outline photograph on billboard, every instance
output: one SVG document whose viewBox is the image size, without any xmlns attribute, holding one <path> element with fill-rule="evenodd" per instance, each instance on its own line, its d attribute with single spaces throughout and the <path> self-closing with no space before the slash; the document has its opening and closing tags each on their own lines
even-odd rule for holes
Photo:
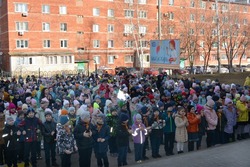
<svg viewBox="0 0 250 167">
<path fill-rule="evenodd" d="M 155 68 L 160 68 L 175 69 L 179 69 L 180 67 L 180 40 L 170 39 L 172 40 L 151 40 L 150 43 L 150 67 Z"/>
</svg>

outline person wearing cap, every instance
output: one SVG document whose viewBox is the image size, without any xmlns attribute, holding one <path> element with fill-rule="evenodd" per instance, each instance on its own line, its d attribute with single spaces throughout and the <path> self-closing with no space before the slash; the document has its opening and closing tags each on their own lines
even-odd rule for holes
<svg viewBox="0 0 250 167">
<path fill-rule="evenodd" d="M 108 141 L 110 137 L 110 129 L 105 122 L 105 115 L 101 113 L 97 115 L 97 118 L 96 125 L 94 125 L 93 130 L 93 138 L 95 142 L 94 149 L 95 156 L 97 160 L 97 166 L 100 166 L 109 167 L 109 163 L 107 155 L 108 149 Z"/>
<path fill-rule="evenodd" d="M 93 130 L 93 126 L 90 122 L 90 113 L 87 111 L 83 111 L 80 116 L 80 121 L 79 119 L 78 123 L 74 129 L 74 136 L 76 140 L 77 145 L 79 150 L 78 149 L 79 159 L 79 167 L 90 167 L 91 165 L 91 161 L 92 151 L 94 144 L 93 136 L 92 136 L 94 132 Z"/>
<path fill-rule="evenodd" d="M 175 138 L 175 134 L 176 126 L 174 121 L 174 117 L 173 108 L 171 105 L 170 107 L 168 107 L 166 111 L 162 114 L 162 116 L 165 121 L 165 125 L 163 129 L 165 142 L 164 143 L 164 149 L 167 156 L 174 155 L 173 151 Z"/>
<path fill-rule="evenodd" d="M 224 133 L 225 143 L 229 143 L 231 141 L 229 140 L 234 141 L 235 141 L 235 136 L 234 129 L 236 125 L 237 121 L 237 117 L 235 105 L 234 107 L 233 102 L 231 99 L 227 98 L 225 100 L 225 107 L 223 108 L 223 112 L 227 121 L 226 122 L 225 128 L 224 129 Z"/>
<path fill-rule="evenodd" d="M 76 125 L 76 114 L 75 107 L 69 107 L 69 113 L 68 114 L 71 127 L 72 125 L 72 131 Z"/>
<path fill-rule="evenodd" d="M 22 133 L 25 137 L 24 150 L 24 159 L 25 163 L 24 167 L 28 167 L 29 165 L 29 157 L 31 152 L 31 163 L 33 167 L 37 167 L 37 159 L 36 155 L 37 147 L 37 141 L 38 139 L 37 134 L 41 132 L 42 124 L 41 120 L 39 120 L 36 116 L 35 118 L 35 113 L 34 109 L 30 108 L 29 108 L 27 112 L 27 116 L 26 117 L 19 125 L 19 127 Z"/>
<path fill-rule="evenodd" d="M 165 125 L 165 121 L 162 117 L 162 114 L 160 112 L 158 107 L 153 107 L 153 113 L 150 119 L 149 124 L 150 125 L 152 130 L 150 134 L 150 138 L 152 150 L 152 157 L 155 158 L 159 158 L 162 156 L 159 153 L 160 143 L 161 145 L 163 133 L 163 128 Z"/>
<path fill-rule="evenodd" d="M 118 155 L 117 159 L 118 163 L 118 167 L 128 165 L 127 160 L 127 156 L 129 144 L 129 137 L 131 133 L 132 135 L 132 129 L 131 131 L 128 127 L 128 124 L 129 118 L 127 114 L 121 113 L 119 117 L 119 123 L 117 127 L 117 136 L 116 140 L 118 149 Z"/>
<path fill-rule="evenodd" d="M 6 123 L 6 124 L 3 130 L 3 136 L 5 144 L 6 151 L 5 156 L 6 156 L 5 159 L 7 166 L 10 167 L 13 165 L 15 167 L 17 167 L 17 155 L 19 142 L 19 138 L 21 134 L 21 132 L 14 123 L 14 119 L 12 117 L 8 117 Z"/>
<path fill-rule="evenodd" d="M 46 110 L 45 108 L 45 121 L 43 124 L 42 134 L 44 138 L 44 142 L 45 158 L 46 167 L 50 167 L 51 162 L 52 162 L 52 166 L 58 166 L 58 164 L 56 162 L 56 124 L 53 119 L 52 117 L 52 113 L 51 109 L 47 108 Z"/>
<path fill-rule="evenodd" d="M 18 145 L 19 143 L 18 151 L 17 156 L 18 154 L 18 162 L 23 162 L 24 160 L 24 146 L 25 136 L 21 134 L 20 138 L 19 136 L 19 141 Z M 19 111 L 21 112 L 18 112 L 18 115 L 15 121 L 15 126 L 16 126 L 18 127 L 21 122 L 25 119 L 25 113 L 23 111 Z"/>
<path fill-rule="evenodd" d="M 212 99 L 211 97 L 209 98 L 207 98 L 207 102 L 205 106 L 204 107 L 204 113 L 207 123 L 207 127 L 206 131 L 207 135 L 206 144 L 207 142 L 207 147 L 211 147 L 215 145 L 216 143 L 216 127 L 218 123 L 218 117 L 214 109 L 215 103 Z"/>
<path fill-rule="evenodd" d="M 109 141 L 109 147 L 110 155 L 113 157 L 117 156 L 118 151 L 117 148 L 116 140 L 117 134 L 117 128 L 119 120 L 118 113 L 117 114 L 117 109 L 114 107 L 113 106 L 110 110 L 110 112 L 107 116 L 107 121 L 106 121 L 108 126 L 110 127 L 110 137 L 108 143 Z"/>
<path fill-rule="evenodd" d="M 61 117 L 60 115 L 60 120 L 56 128 L 57 135 L 56 136 L 57 145 L 58 147 L 61 160 L 61 167 L 71 167 L 71 157 L 72 153 L 78 150 L 78 148 L 76 144 L 76 141 L 72 132 L 71 128 L 69 124 L 69 120 L 68 116 L 64 115 L 62 115 Z"/>
<path fill-rule="evenodd" d="M 247 126 L 249 118 L 248 111 L 249 113 L 249 109 L 246 102 L 247 99 L 246 99 L 245 95 L 242 95 L 240 98 L 240 100 L 236 102 L 236 107 L 238 112 L 237 127 L 238 127 L 236 131 L 237 133 L 237 138 L 238 140 L 245 139 L 246 137 L 245 131 L 244 131 L 246 126 Z"/>
</svg>

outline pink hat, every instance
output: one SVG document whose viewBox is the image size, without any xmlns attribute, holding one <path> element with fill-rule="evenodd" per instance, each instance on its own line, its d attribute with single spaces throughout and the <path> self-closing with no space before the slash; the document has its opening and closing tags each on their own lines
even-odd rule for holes
<svg viewBox="0 0 250 167">
<path fill-rule="evenodd" d="M 204 107 L 203 106 L 198 104 L 196 107 L 198 113 L 200 114 L 201 112 L 202 109 L 203 111 Z"/>
<path fill-rule="evenodd" d="M 190 95 L 197 93 L 196 92 L 194 89 L 190 89 Z"/>
<path fill-rule="evenodd" d="M 27 97 L 26 100 L 27 104 L 29 102 L 31 102 L 31 97 Z"/>
<path fill-rule="evenodd" d="M 34 99 L 31 99 L 31 104 L 36 104 L 38 102 Z"/>
<path fill-rule="evenodd" d="M 219 86 L 215 86 L 214 91 L 215 92 L 216 92 L 220 91 L 220 87 Z"/>
<path fill-rule="evenodd" d="M 212 99 L 208 99 L 207 104 L 206 102 L 206 106 L 212 109 L 213 109 L 213 108 L 215 104 L 215 103 Z"/>
<path fill-rule="evenodd" d="M 73 103 L 75 107 L 77 105 L 80 104 L 78 100 L 74 100 Z"/>
<path fill-rule="evenodd" d="M 228 105 L 228 104 L 233 102 L 232 101 L 230 98 L 225 98 L 225 103 L 223 104 Z"/>
<path fill-rule="evenodd" d="M 42 99 L 41 98 L 41 103 L 49 103 L 49 101 L 46 97 Z"/>
<path fill-rule="evenodd" d="M 15 104 L 10 102 L 8 108 L 8 110 L 15 109 L 16 108 Z"/>
<path fill-rule="evenodd" d="M 246 100 L 246 98 L 243 94 L 240 98 L 240 101 L 245 102 Z"/>
</svg>

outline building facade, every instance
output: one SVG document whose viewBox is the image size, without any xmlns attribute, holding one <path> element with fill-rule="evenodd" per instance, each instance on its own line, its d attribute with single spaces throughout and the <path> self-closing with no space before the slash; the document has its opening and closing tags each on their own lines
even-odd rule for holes
<svg viewBox="0 0 250 167">
<path fill-rule="evenodd" d="M 41 1 L 15 0 L 0 0 L 0 65 L 2 70 L 7 71 L 52 71 L 75 70 L 78 68 L 76 62 L 83 62 L 83 66 L 84 70 L 94 71 L 96 62 L 98 68 L 114 68 L 118 66 L 133 67 L 150 67 L 150 49 L 149 40 L 158 39 L 159 34 L 158 27 L 158 0 L 64 0 L 45 0 Z M 203 65 L 209 55 L 208 63 L 216 65 L 218 58 L 218 40 L 220 45 L 219 53 L 220 59 L 222 64 L 228 64 L 228 54 L 235 64 L 248 64 L 247 56 L 249 55 L 246 43 L 247 39 L 245 37 L 243 42 L 239 42 L 249 31 L 248 23 L 250 20 L 250 9 L 249 5 L 230 2 L 223 2 L 219 1 L 218 10 L 219 12 L 217 20 L 216 13 L 216 3 L 212 0 L 165 0 L 160 4 L 161 14 L 161 39 L 180 39 L 181 43 L 181 56 L 187 66 L 191 62 L 195 65 Z M 230 49 L 230 55 L 226 48 L 228 40 L 230 40 L 230 46 L 234 42 L 234 50 Z M 219 23 L 221 39 L 219 41 L 216 28 Z M 240 34 L 246 33 L 244 35 L 236 35 L 232 33 L 236 31 Z M 233 17 L 238 22 L 232 24 Z M 244 43 L 245 48 L 238 45 Z M 210 42 L 211 46 L 207 47 Z"/>
</svg>

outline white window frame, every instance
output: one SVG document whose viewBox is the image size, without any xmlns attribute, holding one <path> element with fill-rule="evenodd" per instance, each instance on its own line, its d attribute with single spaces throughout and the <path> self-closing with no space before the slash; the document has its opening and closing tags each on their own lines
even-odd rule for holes
<svg viewBox="0 0 250 167">
<path fill-rule="evenodd" d="M 206 7 L 206 2 L 202 1 L 200 3 L 200 7 L 203 9 L 207 8 Z"/>
<path fill-rule="evenodd" d="M 67 14 L 67 6 L 59 6 L 59 14 L 63 15 Z"/>
<path fill-rule="evenodd" d="M 134 26 L 130 24 L 125 24 L 124 27 L 124 33 L 132 33 L 133 32 L 133 28 Z"/>
<path fill-rule="evenodd" d="M 42 24 L 42 31 L 45 32 L 49 32 L 50 30 L 50 23 L 44 22 Z"/>
<path fill-rule="evenodd" d="M 174 20 L 174 13 L 173 12 L 169 12 L 169 20 Z"/>
<path fill-rule="evenodd" d="M 108 40 L 108 48 L 113 48 L 114 46 L 114 40 Z"/>
<path fill-rule="evenodd" d="M 67 32 L 68 26 L 67 28 L 67 23 L 60 23 L 60 31 L 63 32 Z"/>
<path fill-rule="evenodd" d="M 134 41 L 132 40 L 128 40 L 124 42 L 124 47 L 127 48 L 133 48 L 134 46 Z"/>
<path fill-rule="evenodd" d="M 124 3 L 134 4 L 133 3 L 134 0 L 124 0 Z"/>
<path fill-rule="evenodd" d="M 51 13 L 50 12 L 50 5 L 42 5 L 42 13 L 47 14 Z"/>
<path fill-rule="evenodd" d="M 139 42 L 139 46 L 142 48 L 146 48 L 148 43 L 148 41 L 144 40 L 140 40 Z"/>
<path fill-rule="evenodd" d="M 112 24 L 108 24 L 108 28 L 107 28 L 109 33 L 113 33 L 114 31 L 114 25 Z"/>
<path fill-rule="evenodd" d="M 108 64 L 114 64 L 114 59 L 115 55 L 108 55 L 107 58 Z"/>
<path fill-rule="evenodd" d="M 243 25 L 247 25 L 248 24 L 248 20 L 247 19 L 243 19 Z"/>
<path fill-rule="evenodd" d="M 16 31 L 24 31 L 22 32 L 28 31 L 28 22 L 16 22 Z"/>
<path fill-rule="evenodd" d="M 201 15 L 200 20 L 201 18 L 201 22 L 205 22 L 205 15 Z"/>
<path fill-rule="evenodd" d="M 138 4 L 147 4 L 147 0 L 138 0 Z"/>
<path fill-rule="evenodd" d="M 204 61 L 204 54 L 201 54 L 199 57 L 200 61 Z"/>
<path fill-rule="evenodd" d="M 17 40 L 16 43 L 16 48 L 21 49 L 25 49 L 29 47 L 29 41 L 27 40 Z"/>
<path fill-rule="evenodd" d="M 169 0 L 169 5 L 172 6 L 174 5 L 174 0 Z M 159 0 L 157 0 L 157 1 L 158 1 Z M 158 5 L 158 2 L 157 3 Z"/>
<path fill-rule="evenodd" d="M 243 60 L 247 59 L 247 55 L 245 54 L 242 55 L 242 60 Z"/>
<path fill-rule="evenodd" d="M 221 54 L 220 58 L 222 59 L 220 60 L 227 60 L 227 58 L 226 54 Z"/>
<path fill-rule="evenodd" d="M 193 8 L 195 7 L 195 2 L 192 0 L 190 3 L 190 7 Z"/>
<path fill-rule="evenodd" d="M 93 16 L 100 16 L 100 9 L 98 8 L 93 8 Z"/>
<path fill-rule="evenodd" d="M 130 9 L 125 9 L 124 13 L 125 11 L 124 16 L 127 18 L 133 18 L 134 16 L 134 10 Z"/>
<path fill-rule="evenodd" d="M 100 48 L 100 40 L 93 40 L 93 48 Z"/>
<path fill-rule="evenodd" d="M 147 27 L 145 26 L 139 26 L 139 34 L 146 34 L 147 30 Z"/>
<path fill-rule="evenodd" d="M 43 48 L 50 48 L 51 46 L 51 40 L 47 39 L 46 39 L 44 40 L 43 41 Z"/>
<path fill-rule="evenodd" d="M 107 15 L 109 16 L 107 17 L 114 17 L 114 9 L 108 9 Z"/>
<path fill-rule="evenodd" d="M 203 48 L 204 48 L 205 42 L 204 41 L 200 41 L 200 47 Z"/>
<path fill-rule="evenodd" d="M 93 24 L 93 32 L 99 32 L 100 28 L 98 24 Z"/>
<path fill-rule="evenodd" d="M 94 55 L 93 58 L 95 60 L 94 63 L 99 64 L 100 64 L 100 56 L 98 55 Z"/>
<path fill-rule="evenodd" d="M 132 55 L 125 55 L 124 60 L 125 63 L 133 63 L 134 61 L 134 56 Z"/>
<path fill-rule="evenodd" d="M 68 40 L 66 39 L 61 39 L 60 42 L 60 48 L 68 48 Z"/>
<path fill-rule="evenodd" d="M 24 3 L 15 3 L 15 12 L 20 13 L 28 13 L 28 4 Z"/>
<path fill-rule="evenodd" d="M 145 18 L 143 19 L 147 18 L 147 12 L 143 10 L 140 10 L 138 13 L 138 17 L 141 18 Z"/>
<path fill-rule="evenodd" d="M 194 14 L 190 14 L 190 21 L 193 22 L 195 21 L 195 15 Z"/>
<path fill-rule="evenodd" d="M 169 27 L 169 34 L 174 34 L 174 27 Z"/>
<path fill-rule="evenodd" d="M 202 27 L 200 30 L 200 34 L 203 35 L 205 34 L 205 31 Z"/>
</svg>

